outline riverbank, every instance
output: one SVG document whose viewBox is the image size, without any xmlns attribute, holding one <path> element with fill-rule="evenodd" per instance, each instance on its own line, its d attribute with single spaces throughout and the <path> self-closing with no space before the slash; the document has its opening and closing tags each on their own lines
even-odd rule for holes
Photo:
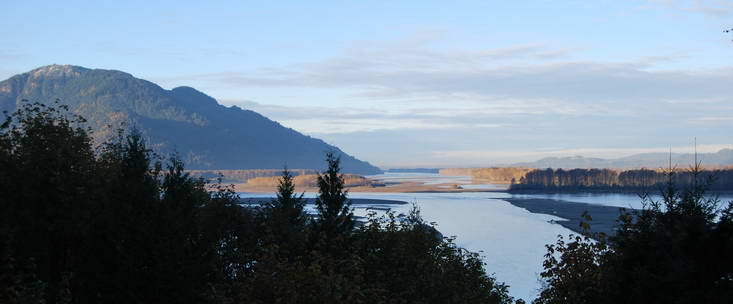
<svg viewBox="0 0 733 304">
<path fill-rule="evenodd" d="M 354 198 L 350 198 L 352 205 L 405 205 L 409 203 L 405 201 L 384 199 L 374 199 Z M 276 197 L 241 197 L 239 201 L 243 204 L 259 204 L 266 203 L 272 201 Z M 315 198 L 303 198 L 306 202 L 306 204 L 315 204 Z"/>
<path fill-rule="evenodd" d="M 428 183 L 420 181 L 390 181 L 388 182 L 380 182 L 378 186 L 365 186 L 345 187 L 349 192 L 370 193 L 453 193 L 476 192 L 487 192 L 506 191 L 506 187 L 499 187 L 495 189 L 478 188 L 474 188 L 469 185 L 463 185 L 459 183 Z M 233 184 L 235 192 L 264 193 L 273 193 L 277 190 L 275 186 L 254 186 L 245 183 Z M 300 187 L 296 186 L 296 192 L 317 192 L 319 188 L 313 187 Z"/>
<path fill-rule="evenodd" d="M 527 189 L 512 189 L 510 187 L 505 192 L 512 194 L 631 194 L 635 195 L 646 194 L 654 195 L 662 193 L 664 189 L 662 188 L 646 188 L 642 189 L 638 188 L 590 188 L 592 187 L 584 188 L 558 188 L 554 187 Z M 715 195 L 726 196 L 733 195 L 733 190 L 710 190 L 706 191 L 706 195 Z M 685 188 L 681 188 L 678 190 L 685 190 Z"/>
<path fill-rule="evenodd" d="M 611 235 L 613 234 L 617 223 L 616 222 L 620 214 L 620 207 L 608 206 L 549 199 L 533 198 L 508 198 L 504 200 L 515 206 L 528 210 L 528 212 L 546 214 L 556 216 L 567 220 L 557 220 L 552 222 L 578 233 L 582 232 L 580 225 L 582 218 L 581 216 L 586 210 L 593 219 L 589 223 L 593 232 L 602 232 Z"/>
</svg>

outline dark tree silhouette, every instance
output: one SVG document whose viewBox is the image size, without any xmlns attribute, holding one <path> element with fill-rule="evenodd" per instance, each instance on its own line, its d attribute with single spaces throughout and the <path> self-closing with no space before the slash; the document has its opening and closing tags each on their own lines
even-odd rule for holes
<svg viewBox="0 0 733 304">
<path fill-rule="evenodd" d="M 533 170 L 529 172 L 517 183 L 510 185 L 510 191 L 615 191 L 642 192 L 665 189 L 669 177 L 664 171 L 644 169 L 638 169 L 618 171 L 610 169 L 573 169 L 569 170 L 557 169 L 546 169 L 542 170 Z M 674 183 L 682 187 L 692 187 L 697 179 L 703 180 L 714 179 L 709 185 L 707 190 L 726 191 L 733 189 L 733 169 L 717 169 L 715 170 L 699 170 L 696 177 L 692 172 L 680 171 L 673 176 Z"/>
<path fill-rule="evenodd" d="M 292 259 L 294 259 L 304 253 L 306 242 L 306 231 L 308 222 L 310 218 L 304 209 L 306 202 L 303 198 L 303 194 L 296 194 L 293 180 L 293 176 L 287 168 L 283 170 L 281 178 L 279 182 L 275 199 L 265 204 L 262 212 L 266 229 L 265 234 L 273 239 L 267 240 L 271 244 L 276 244 L 279 250 L 283 250 L 285 255 Z"/>
<path fill-rule="evenodd" d="M 333 152 L 326 153 L 326 161 L 328 166 L 327 170 L 318 176 L 319 194 L 315 201 L 318 218 L 314 222 L 316 232 L 320 234 L 319 237 L 324 238 L 326 242 L 344 238 L 350 234 L 354 227 L 354 218 L 351 209 L 351 204 L 347 197 L 347 191 L 344 190 L 344 183 L 343 176 L 340 172 L 340 158 L 336 156 Z"/>
</svg>

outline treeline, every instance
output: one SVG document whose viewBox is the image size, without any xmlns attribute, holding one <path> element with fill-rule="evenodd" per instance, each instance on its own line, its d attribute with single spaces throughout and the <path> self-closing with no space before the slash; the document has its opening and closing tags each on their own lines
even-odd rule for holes
<svg viewBox="0 0 733 304">
<path fill-rule="evenodd" d="M 733 169 L 702 170 L 694 174 L 687 170 L 678 170 L 671 175 L 667 172 L 647 169 L 640 169 L 620 171 L 609 169 L 545 169 L 543 170 L 532 170 L 510 187 L 510 191 L 561 191 L 565 190 L 576 191 L 655 191 L 664 187 L 670 180 L 675 184 L 681 187 L 689 187 L 697 183 L 706 183 L 711 191 L 733 191 Z"/>
<path fill-rule="evenodd" d="M 454 168 L 440 169 L 440 175 L 457 176 L 471 176 L 472 178 L 480 181 L 498 183 L 507 183 L 518 182 L 523 176 L 533 169 L 510 167 L 493 167 L 489 168 Z"/>
<path fill-rule="evenodd" d="M 307 174 L 305 175 L 298 175 L 293 177 L 293 183 L 295 187 L 302 188 L 313 188 L 318 187 L 318 174 Z M 258 177 L 250 179 L 246 182 L 246 186 L 257 187 L 272 187 L 273 189 L 278 186 L 281 179 L 281 177 Z M 353 174 L 343 174 L 343 180 L 345 187 L 371 186 L 372 182 L 371 180 L 362 176 Z"/>
<path fill-rule="evenodd" d="M 445 168 L 439 170 L 439 174 L 443 175 L 452 176 L 470 176 L 472 171 L 476 168 Z"/>
<path fill-rule="evenodd" d="M 471 173 L 472 178 L 478 180 L 493 182 L 498 183 L 512 183 L 521 180 L 531 169 L 524 168 L 502 167 L 496 167 L 494 168 L 486 168 L 474 169 Z"/>
<path fill-rule="evenodd" d="M 319 189 L 314 218 L 304 211 L 304 199 L 295 192 L 292 174 L 285 172 L 280 181 L 276 199 L 259 207 L 241 207 L 233 190 L 220 185 L 207 185 L 203 179 L 190 176 L 176 154 L 164 159 L 149 150 L 140 135 L 134 132 L 98 146 L 93 144 L 81 118 L 72 116 L 62 107 L 47 107 L 40 104 L 25 104 L 0 126 L 0 303 L 510 303 L 507 287 L 488 275 L 479 256 L 456 246 L 452 239 L 445 239 L 414 210 L 403 220 L 397 220 L 393 214 L 377 217 L 372 215 L 364 225 L 356 225 L 344 187 L 339 158 L 331 154 L 327 156 L 328 170 L 317 177 Z"/>
</svg>

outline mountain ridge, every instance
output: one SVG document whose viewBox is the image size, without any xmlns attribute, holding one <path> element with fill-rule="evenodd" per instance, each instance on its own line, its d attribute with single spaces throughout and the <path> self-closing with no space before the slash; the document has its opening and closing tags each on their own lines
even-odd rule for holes
<svg viewBox="0 0 733 304">
<path fill-rule="evenodd" d="M 656 152 L 649 153 L 640 153 L 618 158 L 608 159 L 578 156 L 558 157 L 547 157 L 531 162 L 525 162 L 515 163 L 505 166 L 512 167 L 541 168 L 617 168 L 621 169 L 640 168 L 665 168 L 669 166 L 670 157 L 670 153 Z M 705 167 L 721 167 L 733 165 L 733 149 L 722 149 L 717 152 L 711 153 L 698 153 L 697 158 Z M 695 157 L 694 153 L 672 153 L 671 156 L 672 165 L 679 168 L 693 165 Z"/>
<path fill-rule="evenodd" d="M 70 65 L 48 65 L 9 78 L 0 83 L 0 110 L 12 112 L 25 100 L 48 103 L 58 99 L 75 113 L 85 117 L 94 131 L 95 139 L 101 140 L 114 134 L 119 127 L 132 125 L 141 130 L 153 148 L 162 153 L 178 152 L 190 169 L 275 169 L 287 166 L 291 168 L 320 170 L 324 168 L 324 152 L 331 151 L 341 155 L 344 173 L 375 174 L 382 172 L 379 168 L 358 159 L 325 142 L 281 125 L 256 112 L 235 106 L 225 106 L 206 94 L 191 87 L 182 86 L 167 90 L 154 83 L 117 70 L 92 69 Z"/>
</svg>

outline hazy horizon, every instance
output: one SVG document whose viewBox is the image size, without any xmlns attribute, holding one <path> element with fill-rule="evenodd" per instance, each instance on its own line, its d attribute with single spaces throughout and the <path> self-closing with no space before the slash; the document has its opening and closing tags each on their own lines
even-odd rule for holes
<svg viewBox="0 0 733 304">
<path fill-rule="evenodd" d="M 217 99 L 220 103 L 251 109 L 296 130 L 324 140 L 361 159 L 381 167 L 465 167 L 531 161 L 550 156 L 575 156 L 614 158 L 645 152 L 691 152 L 695 136 L 701 153 L 732 147 L 728 130 L 733 126 L 733 108 L 728 87 L 733 75 L 731 35 L 723 33 L 733 15 L 733 5 L 720 1 L 602 1 L 591 4 L 582 1 L 489 3 L 468 1 L 460 5 L 420 2 L 261 4 L 150 3 L 136 1 L 101 5 L 88 11 L 82 3 L 48 3 L 42 6 L 17 2 L 7 4 L 0 15 L 7 29 L 0 39 L 0 80 L 51 63 L 120 70 L 154 82 L 167 89 L 189 85 Z"/>
</svg>

